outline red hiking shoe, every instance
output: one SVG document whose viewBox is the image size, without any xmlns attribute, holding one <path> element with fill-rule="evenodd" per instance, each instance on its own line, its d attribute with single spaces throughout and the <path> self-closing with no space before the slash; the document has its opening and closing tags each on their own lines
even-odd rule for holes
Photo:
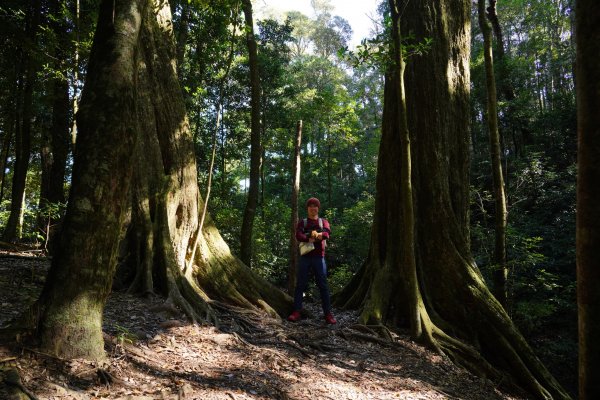
<svg viewBox="0 0 600 400">
<path fill-rule="evenodd" d="M 288 321 L 295 322 L 301 319 L 301 315 L 299 311 L 294 311 L 287 317 Z"/>
<path fill-rule="evenodd" d="M 332 313 L 330 312 L 326 314 L 325 317 L 324 317 L 327 324 L 331 324 L 332 325 L 337 323 L 337 322 Z"/>
</svg>

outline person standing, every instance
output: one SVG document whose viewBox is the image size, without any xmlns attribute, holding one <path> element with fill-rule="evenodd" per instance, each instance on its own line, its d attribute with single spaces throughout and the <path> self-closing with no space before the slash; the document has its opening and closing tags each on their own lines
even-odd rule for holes
<svg viewBox="0 0 600 400">
<path fill-rule="evenodd" d="M 326 240 L 330 238 L 331 231 L 329 222 L 323 218 L 319 218 L 320 201 L 317 198 L 313 197 L 307 200 L 306 205 L 308 218 L 299 220 L 296 229 L 296 239 L 300 242 L 314 243 L 314 249 L 306 254 L 300 256 L 297 273 L 297 281 L 294 294 L 294 311 L 289 315 L 288 320 L 294 322 L 300 320 L 303 300 L 303 295 L 307 288 L 308 284 L 309 274 L 311 269 L 315 277 L 315 280 L 320 292 L 322 307 L 326 323 L 331 324 L 336 324 L 336 321 L 331 311 L 331 305 L 329 289 L 327 281 L 327 271 L 325 259 L 325 254 Z"/>
</svg>

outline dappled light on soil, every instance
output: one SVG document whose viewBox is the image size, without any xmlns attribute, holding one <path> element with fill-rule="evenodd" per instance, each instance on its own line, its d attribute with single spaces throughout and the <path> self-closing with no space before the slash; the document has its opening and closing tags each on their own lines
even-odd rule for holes
<svg viewBox="0 0 600 400">
<path fill-rule="evenodd" d="M 19 372 L 24 386 L 41 399 L 86 399 L 99 398 L 122 399 L 426 399 L 511 399 L 498 391 L 494 383 L 475 377 L 409 341 L 403 334 L 394 336 L 394 341 L 387 343 L 354 324 L 357 317 L 355 313 L 337 311 L 338 324 L 333 327 L 326 325 L 321 316 L 318 304 L 309 303 L 306 308 L 310 315 L 296 324 L 236 309 L 221 309 L 221 327 L 190 325 L 179 310 L 165 304 L 161 297 L 142 299 L 119 292 L 111 293 L 105 312 L 104 329 L 108 359 L 106 364 L 98 365 L 83 360 L 63 361 L 21 344 L 0 347 L 0 360 L 8 360 Z M 0 258 L 0 322 L 3 326 L 18 311 L 37 296 L 47 270 L 47 261 L 29 258 Z"/>
</svg>

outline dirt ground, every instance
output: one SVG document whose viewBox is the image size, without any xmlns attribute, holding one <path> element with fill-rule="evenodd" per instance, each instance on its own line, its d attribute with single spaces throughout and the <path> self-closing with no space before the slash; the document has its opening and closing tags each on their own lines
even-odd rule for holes
<svg viewBox="0 0 600 400">
<path fill-rule="evenodd" d="M 318 304 L 306 305 L 313 316 L 296 323 L 273 319 L 262 315 L 217 304 L 221 322 L 219 327 L 191 325 L 179 311 L 163 304 L 162 297 L 140 298 L 120 292 L 113 292 L 106 306 L 104 325 L 107 359 L 105 363 L 97 364 L 82 360 L 62 360 L 39 351 L 30 345 L 0 343 L 0 399 L 10 398 L 4 391 L 13 384 L 2 371 L 18 371 L 23 389 L 36 399 L 125 399 L 140 400 L 163 399 L 484 399 L 518 399 L 499 391 L 496 383 L 474 376 L 452 364 L 442 356 L 430 352 L 411 342 L 405 334 L 392 334 L 392 341 L 382 340 L 372 329 L 354 324 L 357 316 L 354 312 L 334 310 L 339 324 L 327 326 L 322 319 Z M 36 299 L 45 279 L 49 261 L 39 258 L 0 254 L 0 326 L 4 326 L 26 306 Z"/>
</svg>

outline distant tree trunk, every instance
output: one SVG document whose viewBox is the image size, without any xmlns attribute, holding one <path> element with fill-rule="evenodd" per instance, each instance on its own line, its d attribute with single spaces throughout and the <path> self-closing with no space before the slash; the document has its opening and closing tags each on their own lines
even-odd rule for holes
<svg viewBox="0 0 600 400">
<path fill-rule="evenodd" d="M 360 321 L 370 324 L 410 325 L 416 338 L 448 355 L 452 360 L 476 373 L 510 385 L 519 385 L 539 398 L 568 398 L 567 394 L 546 370 L 521 336 L 502 307 L 488 290 L 470 254 L 468 219 L 469 178 L 469 85 L 470 1 L 426 0 L 402 4 L 402 32 L 413 32 L 417 41 L 432 37 L 432 47 L 423 55 L 411 57 L 406 68 L 406 111 L 411 144 L 403 140 L 400 72 L 397 68 L 386 74 L 383 123 L 378 168 L 376 205 L 368 260 L 336 300 L 337 305 L 362 307 Z M 407 186 L 409 165 L 413 185 L 414 225 L 410 222 L 410 202 Z M 413 226 L 414 230 L 414 257 L 410 257 L 410 244 Z M 392 10 L 399 8 L 397 0 L 391 0 Z M 398 18 L 398 13 L 392 12 L 392 22 Z M 412 150 L 410 163 L 407 154 L 408 149 Z M 417 284 L 410 282 L 414 276 Z"/>
<path fill-rule="evenodd" d="M 0 154 L 0 203 L 2 203 L 4 196 L 4 191 L 6 175 L 6 171 L 10 149 L 14 134 L 15 126 L 15 114 L 14 105 L 10 105 L 6 108 L 9 108 L 5 122 L 4 134 L 2 142 L 2 151 Z"/>
<path fill-rule="evenodd" d="M 73 78 L 71 90 L 73 94 L 72 103 L 72 115 L 75 116 L 78 110 L 78 103 L 79 95 L 78 97 L 79 65 L 79 43 L 80 39 L 79 35 L 80 23 L 80 0 L 75 0 L 74 21 L 74 29 L 75 33 L 74 48 Z M 74 154 L 77 134 L 77 127 L 76 118 L 72 117 L 71 134 L 71 147 Z"/>
<path fill-rule="evenodd" d="M 54 79 L 52 93 L 52 121 L 49 133 L 42 136 L 41 156 L 42 172 L 39 205 L 42 214 L 38 219 L 41 231 L 45 232 L 47 249 L 52 249 L 53 227 L 58 220 L 56 215 L 48 216 L 46 208 L 50 205 L 60 203 L 65 203 L 64 187 L 66 164 L 69 149 L 70 135 L 69 129 L 70 111 L 69 85 L 66 77 L 67 73 L 64 61 L 66 57 L 65 50 L 69 47 L 67 31 L 63 20 L 53 21 L 53 30 L 59 41 L 54 54 L 55 60 L 55 70 L 64 72 L 64 77 L 58 77 Z M 58 14 L 57 4 L 52 11 Z"/>
<path fill-rule="evenodd" d="M 590 400 L 600 398 L 600 290 L 600 259 L 597 252 L 600 247 L 600 105 L 600 66 L 597 61 L 600 50 L 600 9 L 596 0 L 577 0 L 575 12 L 576 16 L 577 80 L 578 159 L 577 206 L 577 283 L 579 322 L 579 399 Z"/>
<path fill-rule="evenodd" d="M 246 20 L 245 30 L 249 56 L 250 84 L 251 88 L 251 139 L 250 162 L 250 173 L 248 191 L 248 196 L 243 218 L 240 239 L 240 258 L 247 266 L 251 267 L 252 255 L 252 236 L 253 226 L 259 195 L 259 182 L 261 157 L 260 116 L 260 81 L 258 63 L 257 44 L 255 39 L 253 26 L 252 5 L 250 0 L 242 0 L 242 6 Z"/>
<path fill-rule="evenodd" d="M 12 96 L 7 98 L 3 106 L 4 115 L 3 122 L 4 122 L 2 144 L 0 155 L 0 204 L 4 199 L 6 176 L 6 168 L 7 170 L 11 146 L 14 139 L 17 122 L 17 108 L 19 93 L 18 86 L 19 66 L 20 62 L 15 62 L 13 66 L 10 70 L 7 79 L 11 84 L 10 89 Z"/>
<path fill-rule="evenodd" d="M 533 139 L 530 131 L 527 127 L 528 122 L 518 115 L 517 110 L 514 104 L 516 97 L 515 89 L 512 83 L 505 56 L 506 55 L 505 48 L 504 37 L 498 17 L 496 8 L 497 0 L 489 0 L 489 5 L 486 9 L 487 13 L 486 15 L 491 24 L 496 39 L 495 54 L 494 54 L 497 61 L 495 69 L 498 73 L 499 92 L 508 103 L 504 113 L 504 119 L 509 127 L 514 132 L 518 130 L 520 135 L 513 135 L 513 144 L 516 155 L 521 155 L 523 152 L 523 145 L 529 145 L 533 143 Z"/>
<path fill-rule="evenodd" d="M 23 96 L 21 129 L 16 132 L 15 149 L 16 157 L 12 183 L 12 197 L 10 213 L 3 235 L 3 239 L 10 242 L 20 239 L 21 235 L 21 219 L 27 173 L 29 166 L 31 151 L 31 136 L 33 112 L 33 93 L 36 79 L 37 67 L 35 47 L 25 52 L 25 78 Z M 31 43 L 35 45 L 37 38 L 41 8 L 39 0 L 31 0 L 27 14 L 26 27 L 26 34 Z"/>
<path fill-rule="evenodd" d="M 327 162 L 326 166 L 327 170 L 327 198 L 328 204 L 332 204 L 332 187 L 333 183 L 332 176 L 332 149 L 333 145 L 332 141 L 328 135 L 327 142 Z"/>
<path fill-rule="evenodd" d="M 505 55 L 504 42 L 504 37 L 497 13 L 497 0 L 489 0 L 489 6 L 484 9 L 488 12 L 485 14 L 490 23 L 491 23 L 493 32 L 496 39 L 495 54 L 496 59 L 501 63 L 504 59 Z M 515 99 L 516 96 L 513 88 L 506 76 L 503 74 L 500 85 L 501 91 L 506 99 L 510 101 Z M 490 42 L 491 44 L 491 37 Z"/>
<path fill-rule="evenodd" d="M 266 149 L 263 141 L 266 136 L 266 112 L 262 112 L 263 115 L 261 121 L 261 145 L 260 168 L 260 196 L 258 204 L 261 209 L 261 217 L 264 223 L 265 219 L 265 190 L 266 186 L 265 169 L 265 165 L 267 162 L 267 158 Z M 266 110 L 266 97 L 263 92 L 263 95 L 261 96 L 262 102 L 262 110 Z"/>
<path fill-rule="evenodd" d="M 487 110 L 487 117 L 493 180 L 495 208 L 495 240 L 493 274 L 493 292 L 497 300 L 507 309 L 507 283 L 508 271 L 506 263 L 506 243 L 507 209 L 502 167 L 500 137 L 498 125 L 498 114 L 496 89 L 492 51 L 492 38 L 491 30 L 487 22 L 485 12 L 485 0 L 478 0 L 478 15 L 479 25 L 482 31 L 484 39 L 484 59 L 486 76 Z"/>
<path fill-rule="evenodd" d="M 299 120 L 297 124 L 294 146 L 293 168 L 292 175 L 293 179 L 291 197 L 291 214 L 290 247 L 290 262 L 288 270 L 288 275 L 287 288 L 289 294 L 293 294 L 296 284 L 296 271 L 298 259 L 298 243 L 296 237 L 296 228 L 298 221 L 298 200 L 300 185 L 301 159 L 301 153 L 300 155 L 302 136 L 302 120 Z"/>
</svg>

